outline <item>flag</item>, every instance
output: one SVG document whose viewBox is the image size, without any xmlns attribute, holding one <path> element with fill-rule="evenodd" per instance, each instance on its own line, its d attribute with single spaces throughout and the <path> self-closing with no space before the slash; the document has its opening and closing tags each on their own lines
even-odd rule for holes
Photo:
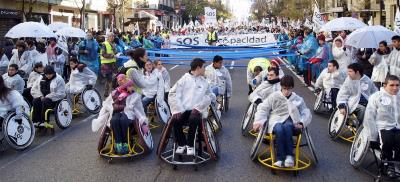
<svg viewBox="0 0 400 182">
<path fill-rule="evenodd" d="M 136 22 L 135 27 L 135 31 L 137 31 L 137 35 L 140 35 L 140 30 L 138 22 Z"/>
<path fill-rule="evenodd" d="M 45 25 L 44 21 L 42 17 L 40 17 L 40 23 Z"/>
<path fill-rule="evenodd" d="M 368 22 L 369 27 L 370 26 L 374 25 L 373 24 L 373 17 L 371 15 Z"/>
<path fill-rule="evenodd" d="M 394 32 L 397 32 L 395 33 L 400 34 L 400 15 L 399 8 L 397 8 L 396 13 L 394 24 Z"/>
<path fill-rule="evenodd" d="M 314 7 L 314 11 L 312 19 L 313 27 L 314 31 L 319 31 L 323 25 L 324 23 L 323 19 L 318 8 L 317 4 L 315 4 Z"/>
<path fill-rule="evenodd" d="M 311 22 L 306 18 L 304 25 L 306 27 L 311 29 L 313 26 Z"/>
</svg>

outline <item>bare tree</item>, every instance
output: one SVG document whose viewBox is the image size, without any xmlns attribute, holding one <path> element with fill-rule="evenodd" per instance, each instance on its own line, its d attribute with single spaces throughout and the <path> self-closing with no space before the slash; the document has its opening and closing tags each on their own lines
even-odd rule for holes
<svg viewBox="0 0 400 182">
<path fill-rule="evenodd" d="M 23 0 L 22 3 L 22 10 L 23 14 L 25 17 L 27 21 L 32 20 L 33 10 L 33 6 L 39 1 L 37 0 Z M 25 5 L 27 5 L 28 9 L 29 10 L 25 11 Z"/>
<path fill-rule="evenodd" d="M 75 4 L 79 10 L 80 14 L 80 28 L 82 29 L 86 28 L 84 27 L 85 21 L 85 12 L 86 4 L 86 0 L 74 0 Z"/>
<path fill-rule="evenodd" d="M 108 7 L 112 12 L 113 17 L 114 15 L 113 23 L 113 27 L 111 27 L 112 29 L 116 28 L 116 16 L 115 16 L 117 11 L 120 11 L 121 13 L 121 9 L 125 6 L 124 5 L 128 4 L 128 0 L 107 0 Z"/>
</svg>

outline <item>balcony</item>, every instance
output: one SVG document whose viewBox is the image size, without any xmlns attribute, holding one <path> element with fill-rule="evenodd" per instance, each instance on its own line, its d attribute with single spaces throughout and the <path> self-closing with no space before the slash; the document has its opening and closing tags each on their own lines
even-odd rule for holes
<svg viewBox="0 0 400 182">
<path fill-rule="evenodd" d="M 174 12 L 174 8 L 161 4 L 158 4 L 158 8 L 159 10 L 163 10 L 169 12 Z"/>
</svg>

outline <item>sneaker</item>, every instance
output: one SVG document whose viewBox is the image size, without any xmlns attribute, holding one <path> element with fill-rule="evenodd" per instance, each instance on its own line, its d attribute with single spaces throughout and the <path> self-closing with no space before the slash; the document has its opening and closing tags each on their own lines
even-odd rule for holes
<svg viewBox="0 0 400 182">
<path fill-rule="evenodd" d="M 186 148 L 186 146 L 178 146 L 175 152 L 177 154 L 183 154 Z"/>
<path fill-rule="evenodd" d="M 116 143 L 114 147 L 115 154 L 121 154 L 122 152 L 122 143 Z"/>
<path fill-rule="evenodd" d="M 123 143 L 122 146 L 122 154 L 128 154 L 129 152 L 129 148 L 128 143 Z"/>
<path fill-rule="evenodd" d="M 282 167 L 283 167 L 283 161 L 279 161 L 281 160 L 277 161 L 273 164 L 273 166 Z"/>
<path fill-rule="evenodd" d="M 286 167 L 294 167 L 294 161 L 293 156 L 288 155 L 288 157 L 287 155 L 284 163 L 285 168 Z"/>
<path fill-rule="evenodd" d="M 386 169 L 386 175 L 390 178 L 394 178 L 396 177 L 395 170 L 395 166 L 392 164 L 387 164 L 387 162 L 385 166 L 387 166 Z"/>
<path fill-rule="evenodd" d="M 187 147 L 187 155 L 189 155 L 193 156 L 195 154 L 194 147 Z"/>
</svg>

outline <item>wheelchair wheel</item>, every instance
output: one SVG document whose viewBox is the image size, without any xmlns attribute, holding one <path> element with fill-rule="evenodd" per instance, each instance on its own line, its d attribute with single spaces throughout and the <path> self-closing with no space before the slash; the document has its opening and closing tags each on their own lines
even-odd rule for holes
<svg viewBox="0 0 400 182">
<path fill-rule="evenodd" d="M 56 124 L 57 124 L 59 128 L 64 129 L 68 128 L 70 126 L 72 119 L 72 108 L 70 103 L 67 99 L 63 99 L 57 104 L 55 113 L 56 117 Z"/>
<path fill-rule="evenodd" d="M 341 114 L 340 113 L 339 109 L 336 109 L 332 114 L 329 120 L 329 134 L 332 139 L 336 139 L 340 134 L 343 129 L 345 124 L 348 117 L 347 114 L 344 116 Z M 348 113 L 347 111 L 346 113 Z"/>
<path fill-rule="evenodd" d="M 304 132 L 307 142 L 307 144 L 309 148 L 311 155 L 316 165 L 317 163 L 318 165 L 318 159 L 315 151 L 315 147 L 312 139 L 309 133 L 308 128 L 305 128 Z"/>
<path fill-rule="evenodd" d="M 153 139 L 149 128 L 147 133 L 145 133 L 143 132 L 142 127 L 144 124 L 145 123 L 140 123 L 137 119 L 134 123 L 134 125 L 138 135 L 138 139 L 139 143 L 144 149 L 144 150 L 146 153 L 151 151 L 154 147 Z"/>
<path fill-rule="evenodd" d="M 162 152 L 164 151 L 171 137 L 170 137 L 172 129 L 173 124 L 170 120 L 163 128 L 161 135 L 159 144 L 156 152 L 159 157 L 161 157 Z"/>
<path fill-rule="evenodd" d="M 169 108 L 167 104 L 164 100 L 159 101 L 158 99 L 155 99 L 156 113 L 157 115 L 164 124 L 168 124 L 167 123 L 171 115 L 170 109 Z"/>
<path fill-rule="evenodd" d="M 219 144 L 216 138 L 215 139 L 214 130 L 212 124 L 207 120 L 203 120 L 202 123 L 202 130 L 207 149 L 210 155 L 214 160 L 218 160 L 219 156 L 219 150 L 220 152 L 219 145 Z"/>
<path fill-rule="evenodd" d="M 97 147 L 99 154 L 101 150 L 105 147 L 106 147 L 107 143 L 111 133 L 111 129 L 105 125 L 104 125 L 101 131 L 99 140 L 98 145 L 98 149 Z"/>
<path fill-rule="evenodd" d="M 323 100 L 325 96 L 323 89 L 317 96 L 314 104 L 314 109 L 313 107 L 314 112 L 318 112 L 323 102 Z"/>
<path fill-rule="evenodd" d="M 211 112 L 212 116 L 214 119 L 217 125 L 219 130 L 223 129 L 222 128 L 222 125 L 221 120 L 219 116 L 216 108 L 215 105 L 211 104 L 210 106 L 211 108 Z"/>
<path fill-rule="evenodd" d="M 95 114 L 99 113 L 102 105 L 102 100 L 100 95 L 98 91 L 94 89 L 86 89 L 82 92 L 81 97 L 82 101 L 84 106 L 86 110 L 93 114 Z"/>
<path fill-rule="evenodd" d="M 253 122 L 255 112 L 256 108 L 256 104 L 252 103 L 250 103 L 247 108 L 246 112 L 243 118 L 241 126 L 242 135 L 245 136 L 247 135 Z"/>
<path fill-rule="evenodd" d="M 229 108 L 229 100 L 227 92 L 227 90 L 226 90 L 224 95 L 223 96 L 223 104 L 224 108 L 223 106 L 225 112 L 227 112 Z"/>
<path fill-rule="evenodd" d="M 253 144 L 250 153 L 250 157 L 252 161 L 256 161 L 257 159 L 259 149 L 263 139 L 265 138 L 263 137 L 267 134 L 268 126 L 268 122 L 265 122 L 261 130 L 258 134 L 258 135 Z"/>
<path fill-rule="evenodd" d="M 12 112 L 4 119 L 2 127 L 3 129 L 3 133 L 4 137 L 8 143 L 11 147 L 17 150 L 22 150 L 30 146 L 34 139 L 35 133 L 35 129 L 33 124 L 30 120 L 28 115 L 24 113 L 22 118 L 22 122 L 20 123 L 19 123 L 15 121 L 16 113 Z"/>
<path fill-rule="evenodd" d="M 352 144 L 350 154 L 350 162 L 353 167 L 358 168 L 362 163 L 366 155 L 367 155 L 370 143 L 369 138 L 369 134 L 368 130 L 363 128 L 363 126 L 361 126 L 358 130 L 354 141 Z"/>
</svg>

